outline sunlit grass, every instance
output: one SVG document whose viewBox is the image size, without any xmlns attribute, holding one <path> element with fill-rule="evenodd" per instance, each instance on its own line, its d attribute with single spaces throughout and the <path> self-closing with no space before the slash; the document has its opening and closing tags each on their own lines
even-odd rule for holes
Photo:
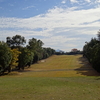
<svg viewBox="0 0 100 100">
<path fill-rule="evenodd" d="M 23 72 L 11 72 L 10 74 L 3 76 L 0 77 L 0 100 L 100 100 L 100 94 L 99 96 L 100 88 L 100 74 L 96 72 L 96 71 L 92 69 L 91 65 L 89 65 L 86 59 L 82 58 L 82 55 L 73 55 L 69 56 L 67 55 L 57 56 L 55 55 L 36 64 L 32 65 L 29 69 L 25 69 L 25 71 Z M 89 69 L 91 70 L 86 70 Z"/>
<path fill-rule="evenodd" d="M 81 57 L 81 55 L 73 56 L 74 55 L 70 56 L 67 55 L 57 56 L 56 55 L 51 57 L 47 59 L 46 59 L 44 63 L 43 62 L 39 62 L 39 64 L 37 64 L 33 65 L 34 69 L 38 69 L 36 68 L 41 69 L 71 69 L 79 67 L 79 63 L 77 59 L 80 57 Z"/>
<path fill-rule="evenodd" d="M 81 57 L 83 56 L 81 55 L 59 55 L 61 56 L 53 55 L 55 56 L 51 56 L 50 58 L 40 61 L 37 63 L 32 65 L 29 69 L 25 69 L 25 72 L 13 72 L 8 75 L 8 76 L 27 77 L 70 77 L 85 76 L 96 76 L 100 75 L 99 73 L 98 73 L 94 70 L 93 69 L 84 58 Z M 80 58 L 81 58 L 83 59 L 81 61 Z M 86 69 L 84 70 L 81 69 Z"/>
</svg>

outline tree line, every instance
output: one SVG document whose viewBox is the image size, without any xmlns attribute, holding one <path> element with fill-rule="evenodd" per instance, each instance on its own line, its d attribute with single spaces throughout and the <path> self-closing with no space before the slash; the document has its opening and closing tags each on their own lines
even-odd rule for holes
<svg viewBox="0 0 100 100">
<path fill-rule="evenodd" d="M 100 30 L 97 35 L 97 38 L 92 38 L 88 43 L 87 41 L 83 48 L 83 56 L 85 56 L 91 64 L 95 70 L 98 70 L 96 71 L 100 72 Z"/>
<path fill-rule="evenodd" d="M 6 40 L 6 42 L 2 41 L 0 41 L 0 75 L 4 74 L 4 72 L 8 71 L 8 73 L 12 71 L 13 70 L 24 70 L 24 69 L 26 66 L 30 67 L 30 65 L 35 63 L 42 59 L 45 59 L 54 54 L 55 54 L 55 50 L 51 48 L 45 48 L 43 47 L 44 43 L 40 40 L 34 39 L 36 38 L 29 39 L 28 43 L 26 46 L 26 41 L 25 37 L 24 37 L 20 35 L 16 35 L 12 37 L 7 37 Z"/>
</svg>

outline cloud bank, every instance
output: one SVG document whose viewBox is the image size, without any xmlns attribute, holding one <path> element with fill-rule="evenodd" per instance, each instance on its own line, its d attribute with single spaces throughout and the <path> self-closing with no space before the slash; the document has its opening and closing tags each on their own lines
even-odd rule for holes
<svg viewBox="0 0 100 100">
<path fill-rule="evenodd" d="M 30 39 L 33 37 L 40 39 L 44 42 L 45 45 L 43 46 L 47 47 L 51 47 L 55 49 L 61 49 L 65 51 L 69 51 L 73 48 L 77 48 L 81 50 L 85 42 L 86 41 L 90 40 L 92 37 L 96 36 L 98 29 L 99 31 L 100 19 L 100 7 L 98 6 L 93 8 L 85 9 L 78 9 L 78 6 L 70 7 L 60 7 L 56 6 L 53 8 L 48 10 L 46 13 L 38 15 L 33 17 L 27 18 L 9 18 L 1 17 L 0 20 L 0 26 L 1 40 L 6 40 L 4 39 L 8 36 L 13 36 L 17 34 L 19 34 L 23 36 L 25 36 L 25 38 Z M 74 3 L 78 3 L 78 0 L 70 0 L 70 2 Z M 62 2 L 64 5 L 67 1 L 68 0 L 63 0 Z M 91 3 L 91 0 L 85 0 L 86 2 Z M 100 0 L 96 0 L 95 3 L 100 2 Z M 29 7 L 25 8 L 28 9 Z"/>
</svg>

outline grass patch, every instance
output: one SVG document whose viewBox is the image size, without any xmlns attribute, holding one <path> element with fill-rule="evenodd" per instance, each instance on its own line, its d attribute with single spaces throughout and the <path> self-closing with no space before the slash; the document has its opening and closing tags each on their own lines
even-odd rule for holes
<svg viewBox="0 0 100 100">
<path fill-rule="evenodd" d="M 87 60 L 82 57 L 82 55 L 61 55 L 59 56 L 55 55 L 49 58 L 44 60 L 45 61 L 40 61 L 36 64 L 34 64 L 30 67 L 32 68 L 26 69 L 25 68 L 25 72 L 13 72 L 9 74 L 9 76 L 20 77 L 71 77 L 86 76 L 99 76 L 100 74 L 95 71 L 87 61 Z"/>
<path fill-rule="evenodd" d="M 12 72 L 8 75 L 7 75 L 0 77 L 0 100 L 100 100 L 100 94 L 99 96 L 100 86 L 100 74 L 96 72 L 96 71 L 92 69 L 91 65 L 89 65 L 86 59 L 82 58 L 82 55 L 76 55 L 72 56 L 64 55 L 62 56 L 53 56 L 49 58 L 42 62 L 41 61 L 37 64 L 32 65 L 31 68 L 27 69 L 26 68 L 24 72 Z"/>
<path fill-rule="evenodd" d="M 35 78 L 29 77 L 17 78 L 13 78 L 9 77 L 11 78 L 0 78 L 0 100 L 99 100 L 100 98 L 99 92 L 100 90 L 100 79 L 95 77 L 87 77 L 89 78 L 83 77 L 76 77 L 58 78 Z"/>
</svg>

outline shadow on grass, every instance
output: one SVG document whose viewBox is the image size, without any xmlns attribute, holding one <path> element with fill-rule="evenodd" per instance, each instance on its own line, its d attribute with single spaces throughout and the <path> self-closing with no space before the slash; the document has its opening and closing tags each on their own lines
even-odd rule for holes
<svg viewBox="0 0 100 100">
<path fill-rule="evenodd" d="M 86 58 L 82 57 L 78 58 L 79 63 L 82 65 L 80 68 L 75 69 L 76 72 L 77 70 L 77 74 L 79 74 L 87 76 L 100 76 L 100 72 L 99 74 L 95 69 L 93 69 L 91 64 L 90 64 Z"/>
</svg>

